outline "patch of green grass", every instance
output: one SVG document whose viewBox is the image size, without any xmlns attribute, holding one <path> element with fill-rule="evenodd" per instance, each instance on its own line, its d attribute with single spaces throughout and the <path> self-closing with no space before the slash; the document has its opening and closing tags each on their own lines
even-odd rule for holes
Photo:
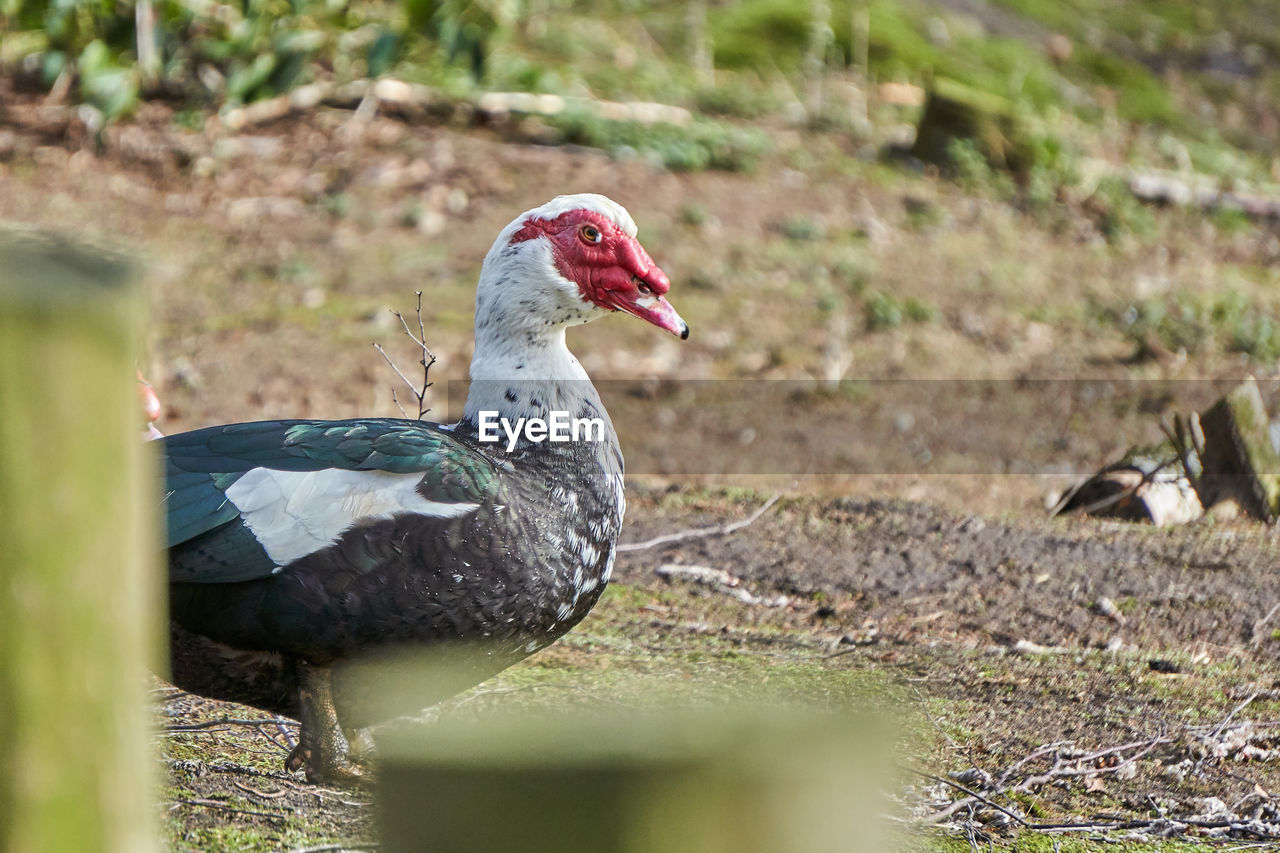
<svg viewBox="0 0 1280 853">
<path fill-rule="evenodd" d="M 696 202 L 691 202 L 684 205 L 681 209 L 679 215 L 679 220 L 682 224 L 694 227 L 700 227 L 706 224 L 710 220 L 710 215 L 704 206 Z"/>
<path fill-rule="evenodd" d="M 866 297 L 864 308 L 864 317 L 867 330 L 872 332 L 896 328 L 906 323 L 925 323 L 934 322 L 938 316 L 938 310 L 915 297 L 908 297 L 901 300 L 891 294 L 875 291 Z"/>
<path fill-rule="evenodd" d="M 1215 227 L 1219 232 L 1225 235 L 1230 235 L 1253 232 L 1257 227 L 1256 222 L 1241 209 L 1224 206 L 1212 211 L 1209 216 Z"/>
<path fill-rule="evenodd" d="M 1270 305 L 1260 305 L 1234 287 L 1205 295 L 1181 293 L 1165 298 L 1153 298 L 1129 305 L 1116 316 L 1127 337 L 1143 352 L 1154 341 L 1171 350 L 1199 354 L 1211 349 L 1241 353 L 1260 363 L 1271 363 L 1280 357 L 1280 322 L 1274 321 Z"/>
<path fill-rule="evenodd" d="M 824 230 L 820 222 L 807 215 L 799 214 L 788 218 L 781 223 L 779 230 L 787 239 L 797 241 L 814 241 L 820 239 L 824 234 Z"/>
<path fill-rule="evenodd" d="M 1093 219 L 1100 232 L 1110 241 L 1116 241 L 1130 235 L 1141 237 L 1147 236 L 1154 230 L 1155 220 L 1149 209 L 1134 197 L 1123 180 L 1113 177 L 1106 177 L 1099 181 L 1093 193 L 1085 203 L 1085 210 Z"/>
<path fill-rule="evenodd" d="M 287 850 L 326 842 L 335 839 L 317 838 L 300 827 L 271 828 L 270 824 L 260 827 L 242 824 L 186 826 L 177 818 L 169 818 L 167 836 L 174 845 L 172 849 L 184 853 L 206 853 L 210 851 L 250 851 Z"/>
<path fill-rule="evenodd" d="M 768 139 L 760 130 L 739 128 L 715 121 L 697 120 L 687 125 L 661 123 L 647 124 L 606 120 L 589 111 L 567 111 L 550 119 L 548 123 L 557 133 L 561 142 L 603 149 L 618 158 L 637 154 L 650 157 L 668 168 L 680 171 L 699 171 L 709 169 L 751 172 L 768 146 Z"/>
<path fill-rule="evenodd" d="M 716 66 L 732 69 L 762 68 L 772 66 L 785 70 L 795 71 L 809 42 L 812 23 L 812 13 L 808 4 L 799 4 L 785 0 L 749 0 L 716 9 L 709 19 Z M 762 33 L 768 33 L 768 39 L 761 38 Z"/>
<path fill-rule="evenodd" d="M 761 87 L 747 80 L 745 75 L 735 75 L 717 86 L 701 88 L 694 92 L 693 105 L 700 112 L 710 115 L 750 119 L 759 118 L 777 109 L 777 98 Z"/>
<path fill-rule="evenodd" d="M 1133 121 L 1171 126 L 1179 124 L 1182 117 L 1166 86 L 1147 68 L 1135 61 L 1123 58 L 1108 50 L 1079 45 L 1074 50 L 1071 61 L 1089 81 L 1114 89 L 1116 111 L 1121 117 Z"/>
</svg>

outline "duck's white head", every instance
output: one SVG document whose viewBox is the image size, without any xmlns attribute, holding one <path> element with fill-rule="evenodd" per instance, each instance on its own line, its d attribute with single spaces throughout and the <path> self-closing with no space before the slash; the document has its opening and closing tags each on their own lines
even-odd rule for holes
<svg viewBox="0 0 1280 853">
<path fill-rule="evenodd" d="M 477 335 L 492 325 L 514 334 L 584 323 L 610 312 L 624 311 L 686 339 L 690 330 L 665 297 L 671 282 L 636 239 L 637 228 L 625 208 L 603 195 L 584 193 L 560 196 L 519 216 L 503 229 L 485 259 L 476 298 Z"/>
<path fill-rule="evenodd" d="M 670 281 L 635 238 L 637 228 L 625 208 L 599 194 L 563 195 L 524 213 L 504 228 L 485 258 L 476 295 L 475 348 L 465 417 L 474 422 L 481 411 L 496 411 L 508 417 L 544 417 L 551 408 L 577 412 L 589 409 L 607 418 L 585 371 L 565 345 L 565 329 L 617 311 L 629 313 L 686 339 L 690 329 L 665 297 Z"/>
</svg>

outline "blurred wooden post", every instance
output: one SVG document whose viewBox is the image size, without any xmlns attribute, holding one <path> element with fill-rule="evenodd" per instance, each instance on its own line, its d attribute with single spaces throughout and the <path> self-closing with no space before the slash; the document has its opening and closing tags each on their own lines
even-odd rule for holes
<svg viewBox="0 0 1280 853">
<path fill-rule="evenodd" d="M 145 467 L 133 350 L 144 304 L 130 266 L 118 258 L 35 233 L 0 229 L 0 852 L 49 851 L 146 851 L 155 849 L 151 743 L 148 736 L 145 665 L 159 638 L 159 588 L 154 570 L 157 550 L 145 495 L 151 479 Z"/>
<path fill-rule="evenodd" d="M 1201 457 L 1202 470 L 1198 485 L 1201 503 L 1207 508 L 1224 499 L 1234 500 L 1253 517 L 1273 523 L 1280 514 L 1280 454 L 1273 445 L 1270 432 L 1271 423 L 1257 380 L 1250 378 L 1231 390 L 1200 416 L 1204 447 Z"/>
<path fill-rule="evenodd" d="M 887 748 L 894 738 L 886 724 L 861 713 L 843 719 L 806 712 L 723 708 L 715 712 L 666 711 L 638 717 L 625 711 L 605 717 L 564 712 L 545 716 L 530 711 L 471 722 L 442 720 L 431 726 L 384 732 L 379 740 L 377 801 L 382 849 L 388 853 L 494 853 L 517 850 L 527 853 L 805 853 L 829 850 L 871 853 L 893 848 L 880 815 L 883 791 L 895 789 Z"/>
</svg>

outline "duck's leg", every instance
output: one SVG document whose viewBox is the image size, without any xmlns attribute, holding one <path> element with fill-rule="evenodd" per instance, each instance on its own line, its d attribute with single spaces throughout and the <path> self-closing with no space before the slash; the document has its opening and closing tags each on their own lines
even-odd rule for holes
<svg viewBox="0 0 1280 853">
<path fill-rule="evenodd" d="M 297 667 L 300 720 L 299 744 L 288 757 L 285 765 L 288 770 L 304 769 L 308 780 L 314 783 L 358 783 L 368 781 L 370 777 L 368 769 L 352 761 L 349 756 L 350 747 L 338 719 L 332 693 L 332 671 L 327 667 L 299 663 Z"/>
</svg>

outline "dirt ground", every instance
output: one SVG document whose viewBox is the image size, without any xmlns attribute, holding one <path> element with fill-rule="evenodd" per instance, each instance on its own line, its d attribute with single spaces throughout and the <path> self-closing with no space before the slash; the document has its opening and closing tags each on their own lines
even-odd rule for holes
<svg viewBox="0 0 1280 853">
<path fill-rule="evenodd" d="M 494 233 L 516 213 L 561 192 L 592 189 L 625 202 L 641 226 L 641 237 L 673 280 L 672 299 L 695 330 L 687 348 L 622 319 L 581 330 L 571 343 L 594 378 L 815 383 L 827 378 L 1015 382 L 1026 378 L 1134 383 L 1234 378 L 1264 369 L 1227 354 L 1135 360 L 1133 342 L 1080 306 L 1120 304 L 1156 276 L 1191 284 L 1216 263 L 1266 263 L 1277 243 L 1266 227 L 1225 236 L 1180 211 L 1159 212 L 1155 234 L 1114 246 L 1101 244 L 1087 209 L 1064 204 L 1051 226 L 932 177 L 884 165 L 835 135 L 777 129 L 777 151 L 757 174 L 674 174 L 635 160 L 506 142 L 497 131 L 323 112 L 239 133 L 183 129 L 164 105 L 147 105 L 135 122 L 110 128 L 100 151 L 62 116 L 14 95 L 0 127 L 0 219 L 51 228 L 125 249 L 147 258 L 153 310 L 144 368 L 166 406 L 165 431 L 238 420 L 396 414 L 390 374 L 369 344 L 380 340 L 404 366 L 414 359 L 387 307 L 410 311 L 414 289 L 426 290 L 426 320 L 441 382 L 465 375 L 474 275 Z M 1280 789 L 1276 529 L 1219 517 L 1170 531 L 1084 518 L 1047 519 L 1044 495 L 1157 432 L 1150 399 L 1064 411 L 1049 397 L 964 415 L 946 389 L 913 404 L 936 412 L 932 433 L 918 427 L 935 460 L 954 450 L 964 463 L 941 475 L 911 456 L 831 470 L 832 459 L 863 460 L 916 429 L 895 409 L 789 390 L 755 407 L 775 422 L 813 426 L 822 455 L 799 464 L 775 457 L 792 443 L 754 428 L 738 456 L 754 461 L 725 477 L 678 449 L 693 411 L 621 391 L 612 412 L 634 461 L 625 541 L 744 519 L 776 490 L 784 497 L 748 527 L 623 554 L 612 591 L 578 632 L 481 690 L 486 702 L 627 701 L 644 691 L 624 682 L 755 684 L 770 667 L 789 668 L 800 687 L 836 705 L 860 689 L 851 674 L 874 674 L 919 733 L 907 759 L 922 775 L 899 796 L 913 847 L 968 849 L 975 839 L 1007 844 L 1067 823 L 1095 823 L 1086 836 L 1174 827 L 1188 838 L 1280 836 L 1272 792 Z M 319 788 L 281 770 L 293 725 L 156 686 L 164 817 L 172 849 L 361 849 L 374 843 L 373 813 L 366 792 Z M 928 300 L 931 321 L 865 331 L 860 308 L 869 289 Z M 725 589 L 663 579 L 657 570 L 672 564 L 724 570 L 738 583 Z M 782 232 L 803 219 L 818 237 L 797 239 Z M 1203 385 L 1177 385 L 1199 406 Z M 706 426 L 687 446 L 711 447 Z"/>
</svg>

